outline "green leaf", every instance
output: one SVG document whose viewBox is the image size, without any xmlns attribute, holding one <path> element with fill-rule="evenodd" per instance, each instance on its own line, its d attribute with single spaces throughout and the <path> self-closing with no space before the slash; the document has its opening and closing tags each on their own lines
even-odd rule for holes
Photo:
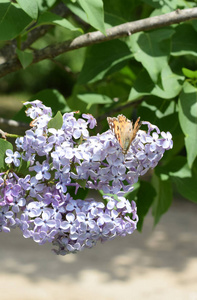
<svg viewBox="0 0 197 300">
<path fill-rule="evenodd" d="M 72 1 L 75 3 L 71 3 L 70 0 L 63 0 L 63 1 L 71 12 L 81 19 L 85 22 L 88 23 L 87 15 L 86 14 L 80 5 L 75 1 L 76 2 Z"/>
<path fill-rule="evenodd" d="M 173 181 L 176 185 L 178 191 L 184 198 L 188 199 L 193 202 L 197 203 L 197 177 L 196 179 L 189 177 L 182 178 L 178 177 L 173 177 L 172 179 Z"/>
<path fill-rule="evenodd" d="M 137 211 L 139 218 L 138 225 L 137 223 L 137 228 L 140 232 L 142 229 L 144 218 L 148 212 L 151 206 L 156 195 L 156 192 L 151 183 L 145 181 L 141 181 L 140 183 L 140 187 L 137 194 Z"/>
<path fill-rule="evenodd" d="M 56 115 L 50 120 L 48 124 L 48 128 L 55 128 L 57 130 L 62 128 L 63 123 L 63 119 L 62 114 L 58 111 Z"/>
<path fill-rule="evenodd" d="M 117 26 L 123 23 L 127 23 L 126 22 L 123 18 L 121 18 L 115 15 L 113 15 L 110 13 L 105 12 L 105 28 L 107 29 L 112 27 Z"/>
<path fill-rule="evenodd" d="M 178 104 L 179 108 L 179 117 L 180 125 L 185 135 L 185 147 L 186 145 L 188 163 L 189 167 L 191 167 L 197 155 L 197 89 L 191 85 L 187 82 L 186 81 L 183 87 L 183 91 L 181 92 Z"/>
<path fill-rule="evenodd" d="M 88 104 L 80 99 L 79 100 L 78 95 L 82 95 L 87 93 L 87 89 L 84 85 L 80 85 L 76 84 L 73 89 L 72 91 L 72 95 L 68 98 L 68 104 L 72 111 L 80 111 L 81 113 L 86 112 L 87 114 L 87 112 L 93 115 L 95 115 L 96 111 L 99 108 L 95 105 L 92 105 L 90 109 L 90 110 L 87 111 L 87 108 Z"/>
<path fill-rule="evenodd" d="M 163 4 L 162 2 L 162 5 L 160 1 L 148 0 L 143 0 L 144 3 L 146 3 L 154 8 L 160 8 Z"/>
<path fill-rule="evenodd" d="M 128 60 L 133 56 L 125 42 L 119 40 L 115 40 L 92 46 L 88 48 L 85 62 L 81 72 L 79 76 L 78 83 L 83 84 L 88 82 L 91 83 L 101 79 L 105 76 L 123 68 Z"/>
<path fill-rule="evenodd" d="M 87 181 L 88 180 L 82 179 L 77 179 L 79 180 L 75 180 L 80 186 L 81 188 L 85 189 Z"/>
<path fill-rule="evenodd" d="M 125 10 L 125 6 L 128 4 L 131 7 L 133 3 L 129 0 L 124 0 L 124 3 L 122 3 L 122 0 L 118 0 L 119 2 L 116 1 L 116 5 L 114 7 L 113 2 L 114 0 L 109 1 L 109 0 L 105 1 L 104 0 L 104 5 L 105 9 L 104 14 L 105 27 L 106 29 L 126 22 L 127 20 L 129 21 L 131 17 L 131 10 Z M 63 0 L 63 1 L 69 9 L 70 10 L 78 17 L 84 21 L 84 22 L 89 23 L 88 19 L 86 14 L 80 5 L 75 1 L 75 3 L 74 4 L 69 1 L 71 0 Z M 125 17 L 124 19 L 125 15 L 126 13 L 126 19 Z"/>
<path fill-rule="evenodd" d="M 22 174 L 24 176 L 30 174 L 29 168 L 30 166 L 30 161 L 25 161 L 21 159 L 21 161 L 20 165 L 17 170 L 17 172 Z"/>
<path fill-rule="evenodd" d="M 19 6 L 18 4 L 11 3 L 11 2 L 7 0 L 3 1 L 1 0 L 0 5 L 0 39 L 1 41 L 5 40 L 9 40 L 14 38 L 18 36 L 30 23 L 32 20 Z"/>
<path fill-rule="evenodd" d="M 89 110 L 90 109 L 92 105 L 101 104 L 112 104 L 113 102 L 113 100 L 107 96 L 106 95 L 102 95 L 90 93 L 85 93 L 87 94 L 78 94 L 77 97 L 84 102 L 87 103 L 87 108 L 85 109 Z"/>
<path fill-rule="evenodd" d="M 181 131 L 181 129 L 179 125 L 178 114 L 178 106 L 175 101 L 171 101 L 164 99 L 163 99 L 156 97 L 147 97 L 141 104 L 138 110 L 138 113 L 142 120 L 150 121 L 151 123 L 156 125 L 163 131 L 170 131 L 174 138 L 174 135 L 180 135 Z"/>
<path fill-rule="evenodd" d="M 161 88 L 158 87 L 156 92 L 156 96 L 167 99 L 175 98 L 180 92 L 181 91 L 184 78 L 184 76 L 179 75 L 175 73 L 173 73 L 169 65 L 166 65 L 165 69 L 164 67 L 161 73 Z"/>
<path fill-rule="evenodd" d="M 13 147 L 11 143 L 5 140 L 1 139 L 0 140 L 0 169 L 3 171 L 5 167 L 5 160 L 6 154 L 5 154 L 7 149 L 9 149 L 13 150 Z"/>
<path fill-rule="evenodd" d="M 193 175 L 196 179 L 197 177 L 197 159 L 196 159 L 193 164 L 192 169 Z"/>
<path fill-rule="evenodd" d="M 166 171 L 171 177 L 177 177 L 181 178 L 192 177 L 192 173 L 190 168 L 189 167 L 187 163 L 187 161 L 186 157 L 180 156 L 178 156 L 173 159 L 173 163 L 171 162 L 170 162 L 162 169 Z"/>
<path fill-rule="evenodd" d="M 139 7 L 139 0 L 123 0 L 125 1 L 120 0 L 116 0 L 116 2 L 113 1 L 115 0 L 103 0 L 105 12 L 105 23 L 109 24 L 112 26 L 120 25 L 120 24 L 128 22 L 136 19 L 136 12 L 138 11 Z"/>
<path fill-rule="evenodd" d="M 196 185 L 197 179 L 197 173 L 196 171 L 189 168 L 186 157 L 180 156 L 178 156 L 173 158 L 169 163 L 164 166 L 160 167 L 157 167 L 157 171 L 158 169 L 160 173 L 167 175 L 165 176 L 170 176 L 171 179 L 175 184 L 179 193 L 184 197 L 190 200 L 190 201 L 197 202 L 197 183 Z"/>
<path fill-rule="evenodd" d="M 81 199 L 82 200 L 86 199 L 88 194 L 90 190 L 87 188 L 79 188 L 77 192 L 77 199 Z M 76 187 L 70 186 L 68 186 L 67 191 L 69 194 L 74 196 L 76 191 Z"/>
<path fill-rule="evenodd" d="M 197 32 L 196 32 L 191 24 L 180 24 L 180 25 L 176 27 L 176 33 L 173 35 L 172 40 L 172 45 L 171 55 L 178 56 L 183 55 L 187 55 L 191 54 L 192 55 L 197 56 L 197 42 L 196 44 L 197 36 Z"/>
<path fill-rule="evenodd" d="M 133 184 L 134 189 L 130 192 L 124 194 L 125 199 L 126 198 L 131 202 L 132 200 L 136 201 L 137 197 L 137 194 L 140 187 L 140 183 L 138 180 L 138 182 Z"/>
<path fill-rule="evenodd" d="M 163 13 L 167 13 L 168 12 L 173 11 L 180 8 L 188 8 L 192 6 L 192 2 L 188 2 L 183 0 L 167 0 L 163 1 L 147 0 L 143 0 L 143 2 L 144 2 L 151 6 L 155 8 L 157 8 L 161 7 Z"/>
<path fill-rule="evenodd" d="M 190 201 L 197 202 L 197 173 L 190 169 L 187 163 L 187 161 L 186 157 L 178 156 L 177 156 L 164 167 L 162 169 L 164 173 L 169 174 L 172 180 L 175 184 L 178 191 L 183 197 L 190 200 Z"/>
<path fill-rule="evenodd" d="M 197 71 L 193 71 L 186 68 L 182 68 L 182 71 L 185 76 L 192 79 L 196 79 L 197 77 Z"/>
<path fill-rule="evenodd" d="M 79 3 L 85 12 L 87 16 L 87 18 L 92 27 L 93 27 L 105 34 L 104 14 L 103 5 L 103 1 L 101 0 L 78 0 Z"/>
<path fill-rule="evenodd" d="M 34 1 L 24 0 L 17 0 L 17 1 L 19 5 L 32 19 L 36 20 L 38 16 L 38 5 L 37 1 L 33 0 Z"/>
<path fill-rule="evenodd" d="M 33 54 L 29 52 L 18 50 L 20 49 L 16 49 L 16 52 L 19 59 L 23 68 L 24 69 L 32 63 L 33 59 Z"/>
<path fill-rule="evenodd" d="M 166 29 L 161 29 L 150 32 L 142 32 L 131 35 L 130 40 L 130 46 L 136 60 L 142 63 L 142 64 L 149 74 L 153 82 L 158 82 L 158 77 L 161 72 L 166 66 L 168 63 L 168 59 L 170 52 L 170 37 L 173 35 L 174 31 L 173 29 L 165 28 Z"/>
<path fill-rule="evenodd" d="M 180 92 L 182 88 L 181 82 L 184 80 L 184 77 L 173 73 L 168 65 L 166 65 L 161 72 L 161 82 L 160 87 L 158 84 L 154 84 L 146 70 L 142 70 L 139 74 L 132 88 L 131 89 L 129 96 L 129 101 L 133 101 L 143 96 L 148 95 L 154 95 L 161 98 L 166 99 L 170 99 L 176 97 Z"/>
<path fill-rule="evenodd" d="M 62 17 L 48 11 L 46 12 L 44 12 L 38 19 L 37 24 L 36 22 L 36 27 L 42 25 L 50 24 L 57 25 L 61 26 L 68 29 L 72 31 L 78 31 L 83 32 L 83 30 L 79 28 L 76 27 L 70 23 L 67 19 L 63 18 Z"/>
<path fill-rule="evenodd" d="M 138 114 L 141 118 L 141 120 L 148 121 L 158 126 L 161 131 L 170 131 L 172 135 L 173 143 L 173 148 L 169 151 L 165 152 L 164 158 L 161 160 L 165 163 L 172 158 L 184 148 L 184 135 L 180 127 L 178 116 L 178 105 L 175 101 L 171 101 L 163 99 L 156 97 L 146 97 L 144 101 L 141 104 L 138 109 Z M 147 130 L 146 126 L 143 130 Z"/>
<path fill-rule="evenodd" d="M 38 6 L 40 12 L 43 12 L 51 8 L 57 1 L 58 0 L 43 0 L 45 1 L 41 0 L 33 0 L 37 2 Z"/>
<path fill-rule="evenodd" d="M 159 174 L 154 173 L 152 179 L 152 184 L 156 191 L 156 195 L 154 198 L 152 213 L 154 217 L 154 225 L 156 225 L 159 221 L 162 215 L 167 211 L 171 204 L 172 200 L 172 189 L 171 180 L 170 180 L 168 175 L 157 172 Z"/>
<path fill-rule="evenodd" d="M 170 175 L 170 177 L 172 181 L 175 185 L 177 189 L 177 190 L 180 194 L 181 195 L 187 199 L 194 202 L 197 202 L 197 183 L 196 185 L 197 179 L 197 173 L 193 172 L 188 166 L 186 157 L 180 156 L 178 156 L 173 158 L 168 164 L 163 167 L 162 168 L 162 172 L 165 174 Z"/>
</svg>

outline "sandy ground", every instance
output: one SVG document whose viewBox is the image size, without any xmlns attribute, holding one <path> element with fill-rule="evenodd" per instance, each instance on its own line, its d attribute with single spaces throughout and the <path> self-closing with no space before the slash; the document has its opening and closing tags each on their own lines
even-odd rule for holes
<svg viewBox="0 0 197 300">
<path fill-rule="evenodd" d="M 104 244 L 99 244 L 91 250 L 87 249 L 77 255 L 57 256 L 51 252 L 49 244 L 40 246 L 32 241 L 22 237 L 20 231 L 15 230 L 10 234 L 0 233 L 0 300 L 46 300 L 58 299 L 73 300 L 125 300 L 129 299 L 144 300 L 177 300 L 197 300 L 197 234 L 196 230 L 197 220 L 197 205 L 181 200 L 175 200 L 169 212 L 163 218 L 154 231 L 152 227 L 152 219 L 150 215 L 146 219 L 143 234 L 136 232 L 130 236 L 113 240 Z"/>
</svg>

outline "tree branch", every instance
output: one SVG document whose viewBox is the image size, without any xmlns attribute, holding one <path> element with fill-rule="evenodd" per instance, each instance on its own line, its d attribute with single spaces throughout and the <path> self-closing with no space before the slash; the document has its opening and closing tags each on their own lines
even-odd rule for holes
<svg viewBox="0 0 197 300">
<path fill-rule="evenodd" d="M 85 34 L 78 37 L 72 40 L 48 46 L 40 50 L 36 50 L 34 53 L 34 58 L 32 64 L 34 64 L 45 59 L 53 58 L 63 53 L 84 47 L 95 44 L 115 39 L 133 34 L 137 32 L 150 30 L 190 20 L 197 19 L 197 8 L 188 9 L 178 10 L 162 15 L 152 17 L 132 22 L 125 23 L 108 29 L 106 31 L 106 35 L 104 35 L 98 31 Z M 17 58 L 14 58 L 0 65 L 0 78 L 12 72 L 14 72 L 22 68 L 21 64 Z"/>
<path fill-rule="evenodd" d="M 54 25 L 44 25 L 37 27 L 31 31 L 29 33 L 26 39 L 21 45 L 21 50 L 25 50 L 26 49 L 36 41 L 47 33 L 50 29 L 54 27 Z M 0 55 L 4 61 L 12 59 L 16 57 L 16 53 L 17 43 L 16 39 L 12 39 L 14 40 L 8 42 L 1 50 L 0 48 Z M 53 13 L 58 15 L 62 17 L 65 17 L 69 15 L 70 13 L 68 9 L 63 3 L 59 3 L 52 11 Z M 35 23 L 31 26 L 33 27 L 35 24 Z"/>
</svg>

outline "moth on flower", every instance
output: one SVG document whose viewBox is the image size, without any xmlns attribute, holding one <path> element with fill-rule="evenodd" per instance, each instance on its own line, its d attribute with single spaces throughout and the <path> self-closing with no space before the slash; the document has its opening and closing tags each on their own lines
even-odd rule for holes
<svg viewBox="0 0 197 300">
<path fill-rule="evenodd" d="M 138 131 L 141 125 L 140 121 L 140 117 L 138 117 L 138 118 L 134 124 L 134 126 L 132 121 L 128 120 L 125 116 L 121 114 L 116 117 L 118 118 L 114 117 L 113 118 L 109 117 L 107 119 L 108 123 L 111 130 L 114 134 L 122 149 L 122 153 L 125 154 L 127 153 L 130 146 L 132 142 L 135 138 Z"/>
</svg>

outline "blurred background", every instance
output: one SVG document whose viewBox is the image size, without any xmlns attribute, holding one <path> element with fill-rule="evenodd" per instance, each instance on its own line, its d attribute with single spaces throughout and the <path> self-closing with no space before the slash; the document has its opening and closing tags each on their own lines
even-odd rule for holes
<svg viewBox="0 0 197 300">
<path fill-rule="evenodd" d="M 158 225 L 153 229 L 153 218 L 149 215 L 145 218 L 143 233 L 135 232 L 131 235 L 123 238 L 119 238 L 103 244 L 99 243 L 92 249 L 87 249 L 80 253 L 67 255 L 63 257 L 55 255 L 51 250 L 51 245 L 47 244 L 40 246 L 31 240 L 23 238 L 19 230 L 13 230 L 10 234 L 0 233 L 0 274 L 1 300 L 52 300 L 56 299 L 77 300 L 120 300 L 135 299 L 140 300 L 144 299 L 153 300 L 197 300 L 197 258 L 196 254 L 197 244 L 196 222 L 197 208 L 195 204 L 180 199 L 174 201 L 170 209 L 162 218 Z"/>
</svg>

